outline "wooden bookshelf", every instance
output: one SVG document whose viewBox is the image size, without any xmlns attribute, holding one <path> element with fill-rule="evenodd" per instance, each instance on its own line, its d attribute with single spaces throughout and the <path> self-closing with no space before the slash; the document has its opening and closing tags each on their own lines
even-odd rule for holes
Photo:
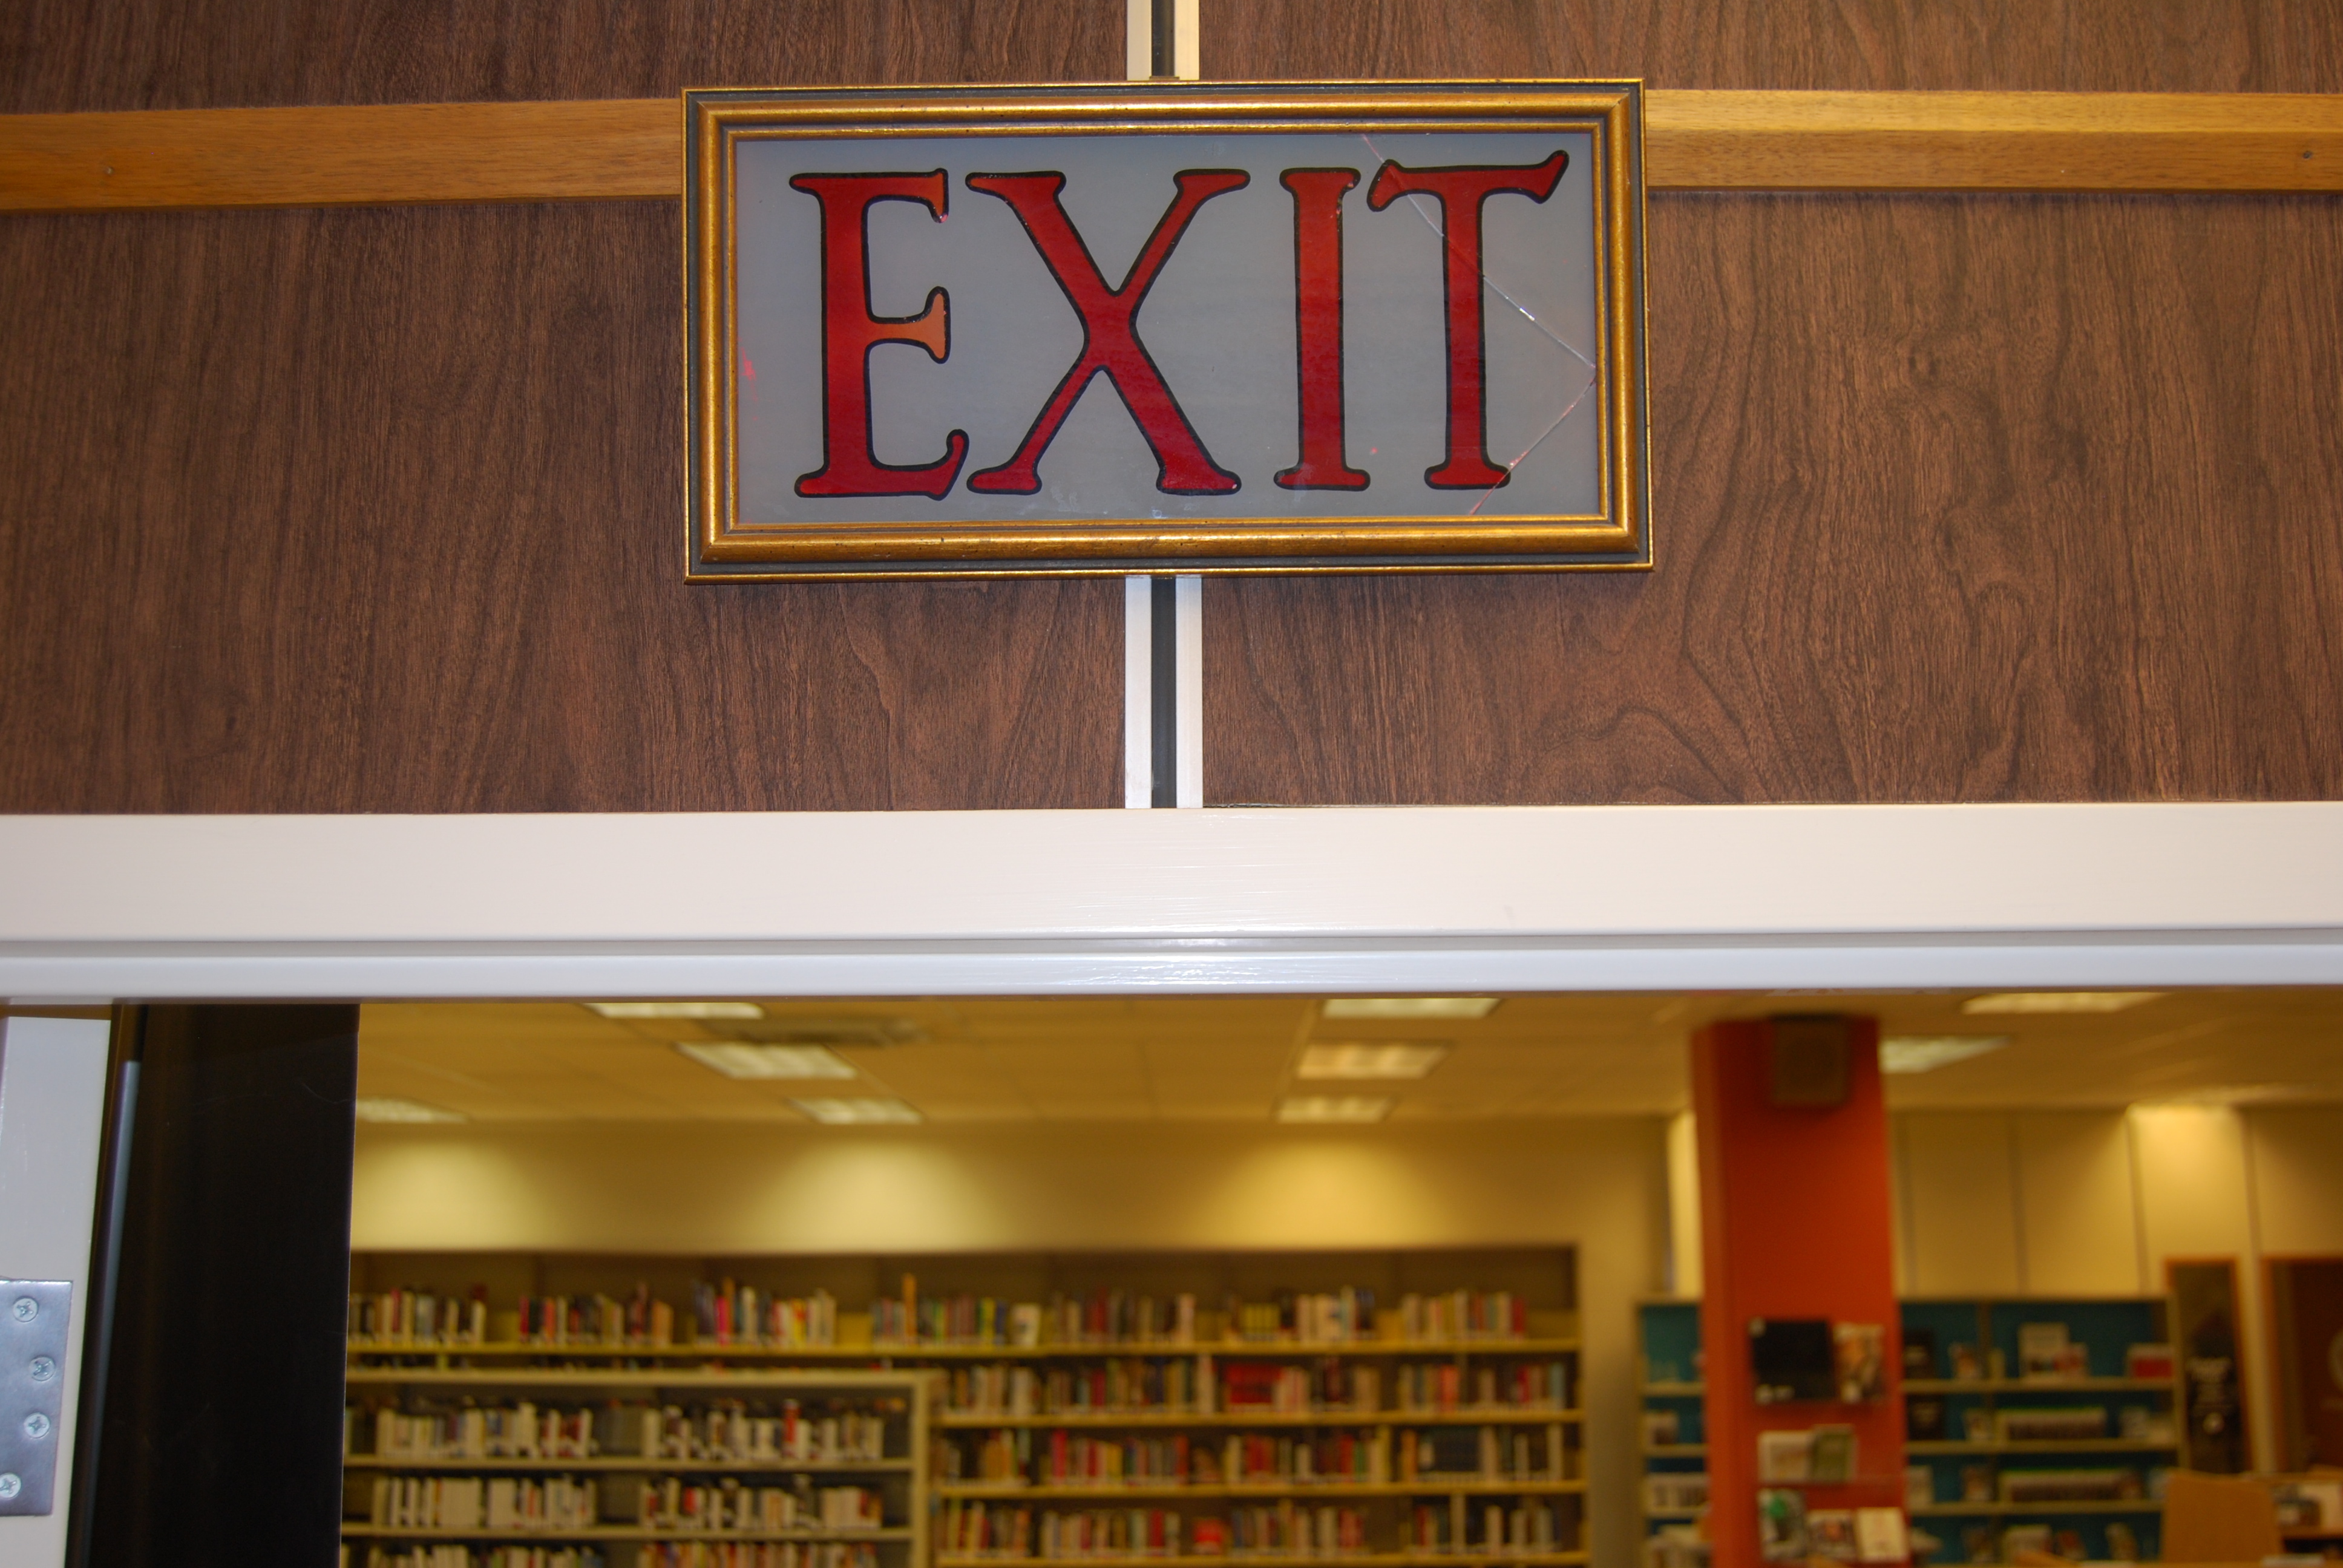
<svg viewBox="0 0 2343 1568">
<path fill-rule="evenodd" d="M 943 1483 L 935 1489 L 939 1498 L 1015 1502 L 1026 1500 L 1094 1500 L 1101 1503 L 1191 1498 L 1241 1499 L 1540 1495 L 1574 1495 L 1585 1492 L 1584 1479 L 1547 1480 L 1501 1477 L 1487 1479 L 1464 1475 L 1435 1475 L 1404 1483 L 1314 1481 L 1214 1484 L 1189 1483 L 1125 1483 L 1050 1484 L 985 1483 Z"/>
<path fill-rule="evenodd" d="M 759 1371 L 732 1373 L 567 1371 L 504 1368 L 402 1370 L 356 1368 L 347 1377 L 355 1399 L 347 1447 L 344 1537 L 352 1568 L 364 1568 L 371 1550 L 410 1543 L 605 1543 L 622 1547 L 666 1542 L 791 1543 L 870 1548 L 877 1568 L 924 1568 L 930 1561 L 932 1420 L 939 1374 L 920 1371 Z M 790 1401 L 812 1422 L 850 1412 L 883 1423 L 879 1452 L 819 1458 L 713 1452 L 692 1458 L 642 1451 L 644 1417 L 674 1407 L 688 1418 L 713 1407 L 744 1414 L 784 1409 Z M 880 1501 L 880 1524 L 790 1523 L 775 1529 L 649 1523 L 619 1480 L 638 1476 L 645 1483 L 761 1484 L 777 1488 L 853 1485 Z M 594 1522 L 519 1527 L 404 1523 L 381 1518 L 377 1486 L 401 1484 L 406 1477 L 420 1483 L 472 1478 L 545 1484 L 583 1479 L 595 1482 Z M 516 1410 L 525 1402 L 547 1413 L 588 1421 L 597 1452 L 483 1456 L 447 1450 L 378 1452 L 374 1417 L 457 1419 L 467 1411 Z M 610 1568 L 628 1568 L 639 1557 L 624 1549 L 608 1555 Z"/>
<path fill-rule="evenodd" d="M 399 1310 L 375 1313 L 367 1292 L 435 1292 L 433 1316 L 458 1332 L 351 1334 L 347 1382 L 353 1400 L 418 1402 L 527 1396 L 545 1404 L 617 1398 L 698 1403 L 757 1395 L 781 1378 L 918 1377 L 926 1388 L 918 1465 L 890 1452 L 891 1483 L 914 1487 L 920 1522 L 903 1541 L 865 1530 L 821 1538 L 885 1543 L 880 1568 L 943 1568 L 1122 1557 L 1211 1564 L 1294 1559 L 1330 1568 L 1567 1568 L 1587 1562 L 1585 1432 L 1574 1256 L 1569 1250 L 1427 1250 L 1368 1253 L 982 1255 L 919 1258 L 678 1260 L 362 1256 L 353 1261 L 353 1323 L 406 1323 Z M 758 1484 L 770 1465 L 597 1453 L 589 1460 L 350 1459 L 353 1485 L 382 1473 L 612 1476 Z M 647 1530 L 610 1518 L 589 1532 L 447 1535 L 353 1526 L 351 1540 L 736 1542 L 812 1538 L 698 1530 Z M 526 1324 L 640 1326 L 656 1305 L 660 1332 L 523 1333 Z M 1111 1532 L 1137 1528 L 1177 1541 L 1128 1551 Z M 717 1280 L 739 1308 L 711 1323 L 706 1293 Z M 1080 1462 L 1127 1479 L 1070 1478 L 1065 1452 L 1078 1446 Z M 762 1329 L 819 1323 L 818 1343 Z M 1178 1483 L 1151 1476 L 1170 1455 L 1182 1468 Z M 1034 1551 L 1008 1550 L 1012 1521 Z M 953 1528 L 987 1549 L 954 1551 Z M 852 1478 L 797 1466 L 832 1485 Z M 622 1545 L 608 1568 L 633 1568 Z"/>
</svg>

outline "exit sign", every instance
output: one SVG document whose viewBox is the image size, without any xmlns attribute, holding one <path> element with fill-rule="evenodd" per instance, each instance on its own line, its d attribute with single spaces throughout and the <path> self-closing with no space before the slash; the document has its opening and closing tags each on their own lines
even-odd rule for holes
<svg viewBox="0 0 2343 1568">
<path fill-rule="evenodd" d="M 1030 574 L 1638 568 L 1652 562 L 1645 437 L 1640 85 L 1564 82 L 695 92 L 685 95 L 689 576 L 701 580 Z"/>
</svg>

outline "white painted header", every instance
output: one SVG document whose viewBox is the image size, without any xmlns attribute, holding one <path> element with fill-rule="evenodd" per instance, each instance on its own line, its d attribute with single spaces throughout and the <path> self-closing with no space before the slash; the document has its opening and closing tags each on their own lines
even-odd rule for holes
<svg viewBox="0 0 2343 1568">
<path fill-rule="evenodd" d="M 0 818 L 0 989 L 22 996 L 783 993 L 1173 990 L 1551 989 L 2343 981 L 2343 803 L 2217 805 L 1252 809 L 939 813 Z"/>
</svg>

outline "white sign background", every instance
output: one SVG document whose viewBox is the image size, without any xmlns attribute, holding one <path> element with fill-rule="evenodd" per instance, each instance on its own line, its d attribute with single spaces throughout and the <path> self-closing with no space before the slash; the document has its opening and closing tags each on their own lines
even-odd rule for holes
<svg viewBox="0 0 2343 1568">
<path fill-rule="evenodd" d="M 1592 135 L 1571 133 L 1468 135 L 1275 135 L 745 139 L 737 145 L 738 479 L 742 525 L 950 520 L 1015 522 L 1175 518 L 1590 516 L 1601 509 L 1597 257 Z M 1244 169 L 1251 184 L 1205 201 L 1149 291 L 1135 328 L 1212 457 L 1242 487 L 1222 497 L 1163 494 L 1153 453 L 1106 377 L 1094 378 L 1041 461 L 1038 494 L 990 496 L 968 489 L 968 475 L 1008 461 L 1083 346 L 1080 319 L 1008 203 L 964 184 L 969 173 L 1062 172 L 1061 201 L 1110 287 L 1116 287 L 1176 195 L 1175 174 L 1191 169 Z M 969 457 L 946 497 L 799 498 L 796 479 L 822 467 L 821 204 L 787 183 L 798 174 L 930 171 L 947 174 L 946 219 L 906 201 L 874 203 L 867 215 L 872 315 L 916 317 L 935 286 L 949 295 L 950 353 L 941 365 L 911 343 L 880 343 L 870 356 L 874 454 L 887 465 L 934 463 L 955 428 L 969 434 Z M 1369 211 L 1367 191 L 1386 158 L 1410 167 L 1537 165 L 1559 149 L 1570 156 L 1559 186 L 1543 205 L 1520 195 L 1491 196 L 1483 212 L 1488 457 L 1513 476 L 1495 490 L 1437 489 L 1423 475 L 1446 459 L 1447 362 L 1441 204 L 1419 196 Z M 1293 198 L 1278 176 L 1295 167 L 1353 167 L 1361 177 L 1342 200 L 1347 461 L 1373 477 L 1363 491 L 1287 490 L 1272 477 L 1299 459 Z"/>
</svg>

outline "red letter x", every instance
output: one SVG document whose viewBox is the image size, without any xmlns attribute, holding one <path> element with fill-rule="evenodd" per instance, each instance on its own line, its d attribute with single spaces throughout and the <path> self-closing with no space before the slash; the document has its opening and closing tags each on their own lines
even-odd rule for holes
<svg viewBox="0 0 2343 1568">
<path fill-rule="evenodd" d="M 815 196 L 821 206 L 824 387 L 824 467 L 797 480 L 797 494 L 806 497 L 922 495 L 939 499 L 950 489 L 967 453 L 968 437 L 961 430 L 950 433 L 947 457 L 932 465 L 911 467 L 880 464 L 873 453 L 868 365 L 871 348 L 883 342 L 909 342 L 924 347 L 935 362 L 944 361 L 949 350 L 949 304 L 943 288 L 930 290 L 924 312 L 914 317 L 876 318 L 870 310 L 867 213 L 873 204 L 892 199 L 918 203 L 940 219 L 946 209 L 948 186 L 941 169 L 923 174 L 799 175 L 789 179 L 790 186 Z"/>
<path fill-rule="evenodd" d="M 1241 481 L 1213 463 L 1134 330 L 1134 317 L 1154 279 L 1202 204 L 1214 196 L 1245 186 L 1250 177 L 1242 171 L 1187 171 L 1177 174 L 1178 196 L 1156 226 L 1120 287 L 1110 289 L 1058 199 L 1066 177 L 1055 172 L 967 176 L 967 186 L 1009 202 L 1082 323 L 1085 337 L 1081 353 L 1049 398 L 1014 455 L 1004 465 L 970 474 L 970 491 L 1030 494 L 1041 489 L 1037 464 L 1094 375 L 1109 377 L 1160 463 L 1158 487 L 1164 493 L 1202 495 L 1234 493 Z"/>
<path fill-rule="evenodd" d="M 1558 150 L 1541 165 L 1409 169 L 1387 160 L 1379 170 L 1367 196 L 1370 209 L 1379 211 L 1401 196 L 1427 193 L 1442 203 L 1446 243 L 1445 322 L 1449 365 L 1447 461 L 1425 472 L 1425 483 L 1432 487 L 1488 489 L 1506 484 L 1511 471 L 1490 463 L 1486 449 L 1484 314 L 1483 308 L 1483 203 L 1494 193 L 1523 194 L 1542 204 L 1554 191 L 1567 164 L 1567 154 Z"/>
</svg>

